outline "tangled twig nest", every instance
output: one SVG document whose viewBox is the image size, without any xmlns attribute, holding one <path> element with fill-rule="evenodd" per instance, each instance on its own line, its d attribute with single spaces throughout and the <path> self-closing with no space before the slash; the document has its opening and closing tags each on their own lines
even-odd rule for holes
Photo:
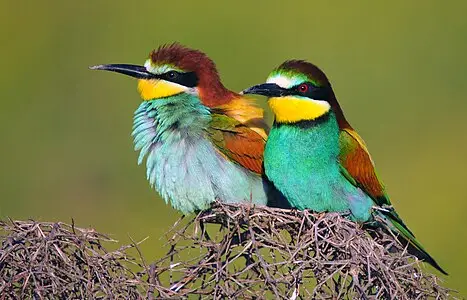
<svg viewBox="0 0 467 300">
<path fill-rule="evenodd" d="M 0 299 L 114 299 L 118 298 L 125 299 L 143 298 L 146 285 L 144 281 L 128 267 L 138 262 L 125 253 L 133 246 L 124 246 L 115 251 L 108 251 L 101 243 L 106 242 L 117 242 L 93 230 L 82 229 L 62 223 L 56 223 L 25 221 L 9 221 L 0 223 L 2 233 L 0 256 Z"/>
<path fill-rule="evenodd" d="M 423 270 L 416 259 L 407 253 L 394 236 L 383 230 L 362 229 L 359 225 L 336 213 L 322 214 L 270 208 L 258 208 L 241 205 L 216 204 L 210 210 L 200 213 L 196 217 L 179 220 L 167 234 L 168 254 L 149 266 L 145 264 L 142 256 L 135 258 L 128 254 L 128 249 L 135 248 L 140 254 L 137 243 L 122 247 L 115 251 L 108 251 L 102 244 L 113 240 L 92 230 L 81 229 L 61 223 L 39 223 L 32 221 L 9 221 L 0 223 L 3 233 L 0 254 L 0 299 L 45 298 L 106 298 L 114 299 L 169 298 L 182 299 L 195 296 L 201 299 L 222 299 L 226 298 L 255 299 L 273 298 L 278 299 L 419 299 L 432 298 L 445 299 L 450 296 L 451 291 L 441 286 L 439 279 Z"/>
<path fill-rule="evenodd" d="M 343 299 L 424 299 L 429 297 L 447 299 L 450 291 L 440 285 L 438 278 L 424 271 L 415 257 L 407 253 L 396 237 L 383 230 L 362 229 L 359 225 L 336 213 L 322 214 L 270 208 L 254 208 L 247 206 L 218 204 L 209 211 L 201 213 L 188 224 L 175 226 L 169 239 L 170 251 L 166 256 L 154 264 L 152 277 L 160 296 L 177 298 L 198 295 L 218 299 L 229 298 L 252 299 Z M 212 223 L 221 224 L 215 227 Z"/>
</svg>

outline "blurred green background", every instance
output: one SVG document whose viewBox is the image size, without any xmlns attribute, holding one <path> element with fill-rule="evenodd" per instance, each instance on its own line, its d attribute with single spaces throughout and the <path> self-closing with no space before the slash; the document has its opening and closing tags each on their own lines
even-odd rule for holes
<svg viewBox="0 0 467 300">
<path fill-rule="evenodd" d="M 263 82 L 270 70 L 286 59 L 295 58 L 308 59 L 323 68 L 330 78 L 348 119 L 365 139 L 396 207 L 400 214 L 426 248 L 451 275 L 447 277 L 448 285 L 466 294 L 467 200 L 465 169 L 467 165 L 467 84 L 467 5 L 465 1 L 393 1 L 389 2 L 319 1 L 148 1 L 144 2 L 100 1 L 3 1 L 0 5 L 0 166 L 0 215 L 17 219 L 32 218 L 39 220 L 70 222 L 72 217 L 80 227 L 91 226 L 125 243 L 129 242 L 128 234 L 136 240 L 150 236 L 141 249 L 149 261 L 161 254 L 162 237 L 179 215 L 161 201 L 146 181 L 144 167 L 137 166 L 131 138 L 132 114 L 140 102 L 135 81 L 121 75 L 87 70 L 89 65 L 104 63 L 143 63 L 150 50 L 164 43 L 176 41 L 204 51 L 216 62 L 226 86 L 238 91 L 253 84 Z"/>
</svg>

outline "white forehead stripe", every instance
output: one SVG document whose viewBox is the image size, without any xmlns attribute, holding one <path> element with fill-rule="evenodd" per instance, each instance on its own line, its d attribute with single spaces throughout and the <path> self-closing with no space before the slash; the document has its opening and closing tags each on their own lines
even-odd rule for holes
<svg viewBox="0 0 467 300">
<path fill-rule="evenodd" d="M 144 66 L 148 72 L 155 74 L 161 74 L 165 73 L 169 71 L 179 71 L 174 68 L 173 68 L 168 65 L 161 65 L 155 66 L 153 65 L 151 60 L 149 59 L 145 62 Z"/>
<path fill-rule="evenodd" d="M 276 84 L 282 88 L 288 89 L 296 85 L 297 81 L 296 79 L 292 78 L 282 75 L 275 75 L 273 76 L 268 78 L 266 82 L 268 83 L 272 83 Z"/>
</svg>

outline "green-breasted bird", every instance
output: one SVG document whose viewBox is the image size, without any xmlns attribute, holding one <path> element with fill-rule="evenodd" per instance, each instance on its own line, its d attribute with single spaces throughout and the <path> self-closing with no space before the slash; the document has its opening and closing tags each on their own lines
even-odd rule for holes
<svg viewBox="0 0 467 300">
<path fill-rule="evenodd" d="M 185 214 L 205 209 L 215 200 L 226 202 L 251 202 L 266 206 L 270 195 L 274 193 L 262 175 L 263 152 L 268 129 L 263 120 L 263 110 L 253 105 L 252 101 L 237 93 L 230 91 L 222 84 L 214 63 L 202 52 L 175 43 L 159 47 L 150 53 L 150 57 L 143 66 L 120 64 L 99 65 L 90 68 L 121 73 L 138 79 L 138 89 L 143 101 L 134 114 L 133 133 L 135 149 L 140 152 L 138 164 L 146 158 L 147 178 L 166 202 L 170 202 L 173 207 Z"/>
<path fill-rule="evenodd" d="M 315 211 L 350 212 L 352 219 L 361 222 L 373 220 L 376 215 L 392 230 L 398 233 L 402 240 L 409 243 L 409 251 L 432 265 L 442 273 L 447 274 L 424 249 L 393 208 L 386 192 L 374 169 L 374 165 L 366 146 L 362 139 L 346 120 L 328 80 L 324 73 L 313 64 L 299 60 L 291 60 L 283 63 L 269 75 L 266 83 L 257 85 L 245 90 L 243 94 L 257 94 L 269 97 L 269 104 L 275 116 L 275 120 L 269 135 L 264 154 L 264 166 L 267 177 L 284 195 L 292 206 L 299 209 L 310 209 Z"/>
</svg>

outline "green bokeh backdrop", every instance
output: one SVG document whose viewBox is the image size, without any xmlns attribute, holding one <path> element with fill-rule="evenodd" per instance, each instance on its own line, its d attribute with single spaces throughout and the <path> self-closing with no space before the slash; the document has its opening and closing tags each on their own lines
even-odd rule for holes
<svg viewBox="0 0 467 300">
<path fill-rule="evenodd" d="M 225 84 L 236 91 L 263 81 L 271 69 L 287 58 L 307 59 L 321 66 L 329 76 L 349 120 L 365 139 L 399 213 L 429 251 L 451 275 L 447 279 L 448 285 L 466 294 L 467 196 L 465 169 L 467 165 L 467 127 L 465 119 L 467 111 L 467 22 L 465 1 L 395 1 L 387 2 L 365 1 L 148 1 L 144 2 L 116 1 L 4 1 L 0 2 L 0 216 L 69 222 L 73 217 L 79 226 L 92 226 L 128 244 L 128 234 L 135 239 L 150 237 L 141 247 L 149 261 L 161 254 L 162 235 L 180 215 L 162 202 L 145 180 L 145 169 L 137 164 L 130 136 L 133 112 L 139 104 L 135 81 L 120 75 L 87 70 L 88 66 L 101 63 L 143 63 L 150 50 L 164 43 L 176 41 L 205 51 L 217 64 Z"/>
</svg>

